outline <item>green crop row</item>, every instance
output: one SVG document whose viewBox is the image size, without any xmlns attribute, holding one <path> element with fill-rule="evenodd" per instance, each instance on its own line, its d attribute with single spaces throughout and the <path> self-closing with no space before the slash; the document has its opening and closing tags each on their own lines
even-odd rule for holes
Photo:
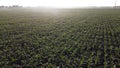
<svg viewBox="0 0 120 68">
<path fill-rule="evenodd" d="M 58 11 L 57 13 L 51 10 L 51 11 L 40 9 L 36 10 L 24 8 L 20 9 L 0 9 L 0 67 L 3 68 L 11 68 L 16 67 L 20 68 L 24 67 L 33 68 L 119 68 L 120 66 L 120 16 L 119 9 L 67 9 L 55 9 Z"/>
</svg>

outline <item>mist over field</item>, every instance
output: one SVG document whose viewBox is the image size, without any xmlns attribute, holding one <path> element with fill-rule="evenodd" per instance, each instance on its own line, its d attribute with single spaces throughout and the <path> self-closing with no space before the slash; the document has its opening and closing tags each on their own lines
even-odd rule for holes
<svg viewBox="0 0 120 68">
<path fill-rule="evenodd" d="M 119 6 L 111 7 L 104 7 L 98 8 L 94 7 L 80 8 L 57 8 L 29 7 L 25 7 L 13 6 L 15 7 L 10 7 L 0 8 L 0 67 L 3 68 L 14 68 L 12 67 L 19 68 L 50 68 L 119 68 L 120 66 L 120 10 Z"/>
</svg>

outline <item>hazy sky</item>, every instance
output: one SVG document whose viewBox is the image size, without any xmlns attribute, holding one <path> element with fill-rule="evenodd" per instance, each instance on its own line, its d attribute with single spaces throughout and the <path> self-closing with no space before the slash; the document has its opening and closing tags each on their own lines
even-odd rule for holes
<svg viewBox="0 0 120 68">
<path fill-rule="evenodd" d="M 0 0 L 0 5 L 15 5 L 30 6 L 38 6 L 53 7 L 78 7 L 81 6 L 79 7 L 86 6 L 113 6 L 115 4 L 115 0 Z M 118 0 L 117 3 L 117 5 L 120 5 L 120 0 Z"/>
</svg>

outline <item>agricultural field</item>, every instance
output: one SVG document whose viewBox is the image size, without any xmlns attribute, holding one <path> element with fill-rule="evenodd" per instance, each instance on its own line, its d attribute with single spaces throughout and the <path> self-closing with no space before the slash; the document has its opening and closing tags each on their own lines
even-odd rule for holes
<svg viewBox="0 0 120 68">
<path fill-rule="evenodd" d="M 68 9 L 48 9 L 28 8 L 18 8 L 20 9 L 14 8 L 9 9 L 11 8 L 2 9 L 1 7 L 0 12 L 0 68 L 120 68 L 120 9 Z"/>
</svg>

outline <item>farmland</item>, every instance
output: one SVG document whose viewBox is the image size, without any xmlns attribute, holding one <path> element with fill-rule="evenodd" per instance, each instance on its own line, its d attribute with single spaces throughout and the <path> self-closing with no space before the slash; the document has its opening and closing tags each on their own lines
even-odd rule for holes
<svg viewBox="0 0 120 68">
<path fill-rule="evenodd" d="M 10 8 L 6 8 L 4 9 L 0 9 L 0 67 L 7 68 L 17 67 L 19 68 L 23 67 L 34 68 L 58 68 L 56 67 L 63 68 L 81 68 L 79 67 L 86 68 L 119 68 L 120 66 L 120 9 L 68 9 L 45 9 L 25 8 L 21 8 L 17 9 L 13 8 L 9 9 Z"/>
</svg>

